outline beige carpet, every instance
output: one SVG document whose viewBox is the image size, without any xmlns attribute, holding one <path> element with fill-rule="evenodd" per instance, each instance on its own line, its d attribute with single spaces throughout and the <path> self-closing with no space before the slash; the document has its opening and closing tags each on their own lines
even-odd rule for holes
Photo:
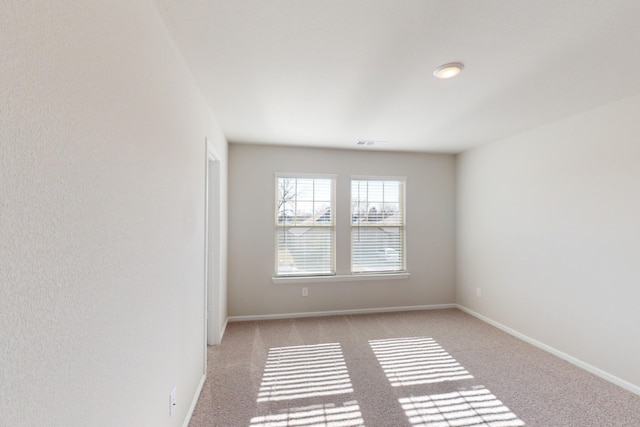
<svg viewBox="0 0 640 427">
<path fill-rule="evenodd" d="M 459 426 L 577 426 L 627 426 L 640 427 L 640 396 L 633 394 L 515 338 L 458 310 L 442 310 L 229 323 L 221 346 L 209 348 L 209 367 L 208 376 L 189 427 L 271 427 L 306 426 L 343 427 L 364 425 L 373 427 L 418 426 L 448 427 Z"/>
</svg>

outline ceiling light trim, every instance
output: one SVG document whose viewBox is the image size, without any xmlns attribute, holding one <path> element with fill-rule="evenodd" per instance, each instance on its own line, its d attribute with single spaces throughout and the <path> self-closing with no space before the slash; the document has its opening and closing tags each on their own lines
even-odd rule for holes
<svg viewBox="0 0 640 427">
<path fill-rule="evenodd" d="M 464 64 L 460 62 L 451 62 L 442 65 L 436 68 L 433 73 L 434 77 L 441 79 L 448 79 L 453 78 L 457 76 L 461 73 L 464 68 Z"/>
</svg>

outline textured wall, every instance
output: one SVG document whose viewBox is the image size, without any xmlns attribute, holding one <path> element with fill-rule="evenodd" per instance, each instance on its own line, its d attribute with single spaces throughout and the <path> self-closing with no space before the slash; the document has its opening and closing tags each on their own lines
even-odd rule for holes
<svg viewBox="0 0 640 427">
<path fill-rule="evenodd" d="M 635 96 L 460 155 L 458 170 L 458 302 L 496 321 L 635 385 L 640 391 L 640 341 L 638 337 L 640 289 L 640 192 L 637 187 L 640 182 L 640 97 Z M 476 297 L 476 288 L 482 288 L 482 298 Z"/>
<path fill-rule="evenodd" d="M 183 421 L 203 372 L 204 136 L 216 138 L 218 151 L 226 157 L 226 145 L 151 1 L 124 0 L 55 2 L 8 0 L 0 6 L 0 424 L 8 426 L 179 426 Z M 170 420 L 168 400 L 171 387 L 178 387 L 178 411 Z"/>
<path fill-rule="evenodd" d="M 454 303 L 455 286 L 455 192 L 455 156 L 443 155 L 294 148 L 231 144 L 229 155 L 230 188 L 229 210 L 232 214 L 229 220 L 229 316 L 257 315 L 378 308 Z M 351 175 L 407 176 L 406 212 L 407 218 L 407 267 L 411 277 L 406 280 L 386 280 L 321 283 L 272 283 L 275 254 L 274 232 L 275 172 L 289 172 L 337 174 L 336 199 L 338 214 L 336 226 L 337 274 L 350 274 L 350 234 L 349 217 L 350 195 L 349 179 Z M 309 297 L 301 297 L 302 286 L 309 287 Z"/>
</svg>

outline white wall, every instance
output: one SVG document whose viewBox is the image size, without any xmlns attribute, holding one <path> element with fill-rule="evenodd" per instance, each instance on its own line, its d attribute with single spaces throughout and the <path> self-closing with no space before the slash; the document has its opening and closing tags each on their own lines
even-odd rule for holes
<svg viewBox="0 0 640 427">
<path fill-rule="evenodd" d="M 229 316 L 248 316 L 427 305 L 454 303 L 455 279 L 455 157 L 451 155 L 439 155 L 279 147 L 231 144 L 229 154 Z M 405 280 L 394 280 L 292 284 L 272 283 L 274 268 L 275 235 L 274 216 L 276 172 L 291 172 L 337 174 L 336 192 L 337 212 L 337 274 L 349 274 L 350 262 L 349 193 L 350 175 L 407 176 L 407 264 L 411 277 Z M 309 287 L 309 297 L 301 297 L 302 286 Z"/>
<path fill-rule="evenodd" d="M 640 392 L 640 343 L 638 332 L 640 321 L 640 145 L 640 97 L 636 96 L 464 153 L 458 159 L 458 272 L 457 299 L 459 303 L 489 318 L 634 385 Z M 482 288 L 482 298 L 476 297 L 476 288 Z"/>
<path fill-rule="evenodd" d="M 226 144 L 151 1 L 93 0 L 55 2 L 7 0 L 0 7 L 0 325 L 0 424 L 8 426 L 182 426 L 204 371 L 204 197 L 205 137 L 214 138 L 218 152 L 226 159 Z M 176 385 L 179 403 L 175 415 L 169 419 L 169 391 Z"/>
</svg>

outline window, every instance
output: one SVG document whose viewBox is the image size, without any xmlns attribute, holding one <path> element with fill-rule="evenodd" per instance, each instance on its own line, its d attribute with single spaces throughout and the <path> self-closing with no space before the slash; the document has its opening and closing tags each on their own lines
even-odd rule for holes
<svg viewBox="0 0 640 427">
<path fill-rule="evenodd" d="M 405 211 L 404 207 L 405 191 L 405 179 L 369 178 L 353 178 L 351 182 L 351 271 L 355 273 L 393 273 L 405 271 Z"/>
<path fill-rule="evenodd" d="M 276 180 L 276 276 L 296 276 L 329 275 L 335 274 L 335 258 L 334 254 L 335 240 L 334 200 L 335 188 L 335 177 L 318 177 L 277 175 Z"/>
</svg>

